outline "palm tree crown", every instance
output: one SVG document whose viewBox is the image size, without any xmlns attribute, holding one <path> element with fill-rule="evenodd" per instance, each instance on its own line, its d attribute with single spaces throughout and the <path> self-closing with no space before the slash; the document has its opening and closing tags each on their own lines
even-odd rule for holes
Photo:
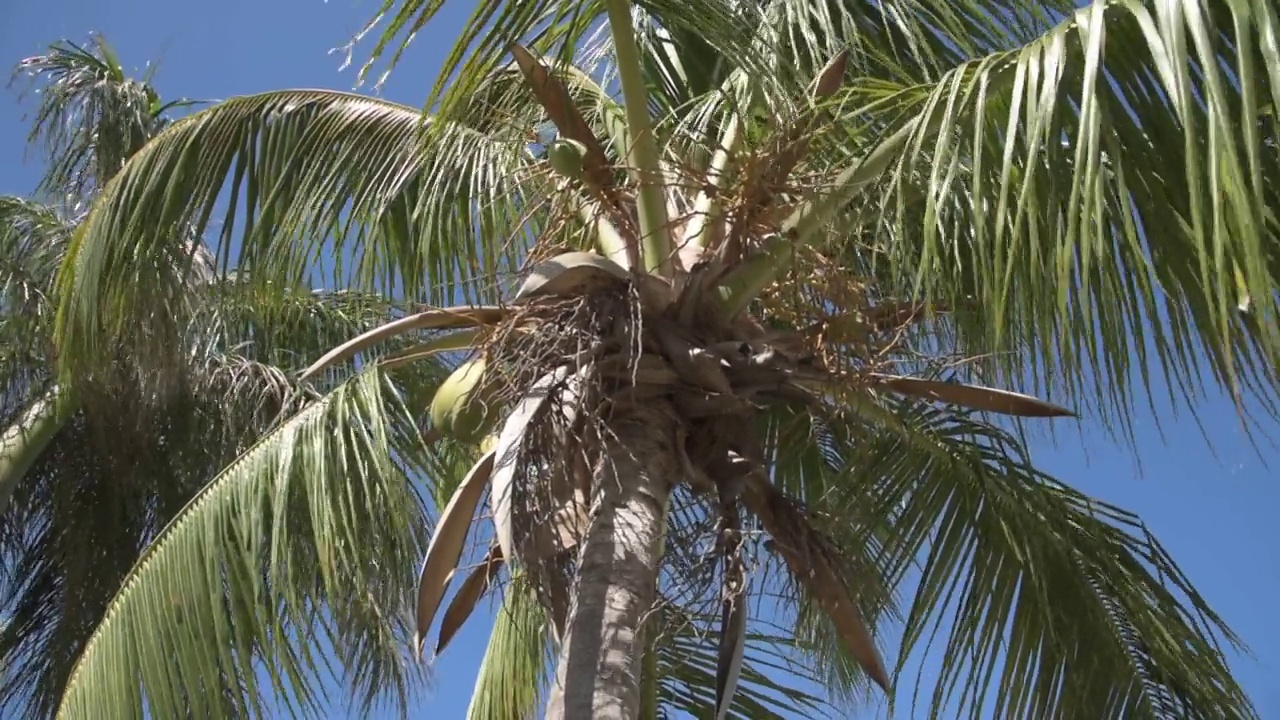
<svg viewBox="0 0 1280 720">
<path fill-rule="evenodd" d="M 325 253 L 342 282 L 431 304 L 338 347 L 302 375 L 360 364 L 360 373 L 290 419 L 227 468 L 151 547 L 79 660 L 62 705 L 67 718 L 93 714 L 104 696 L 159 709 L 212 708 L 200 685 L 213 669 L 246 683 L 256 656 L 285 669 L 271 680 L 309 705 L 316 661 L 287 643 L 290 629 L 323 627 L 361 691 L 384 688 L 390 640 L 363 617 L 396 605 L 413 523 L 408 476 L 428 479 L 441 511 L 417 585 L 419 640 L 435 620 L 487 484 L 494 537 L 444 613 L 441 646 L 507 566 L 512 569 L 472 716 L 530 715 L 549 646 L 559 655 L 549 716 L 637 717 L 664 702 L 751 713 L 736 690 L 750 638 L 747 595 L 780 590 L 800 648 L 816 658 L 838 698 L 893 679 L 871 639 L 905 578 L 918 572 L 900 657 L 944 624 L 946 661 L 930 703 L 937 714 L 954 693 L 976 718 L 990 696 L 1003 717 L 1255 716 L 1217 646 L 1233 638 L 1136 518 L 1076 493 L 1033 468 L 1015 435 L 980 414 L 1039 417 L 1070 414 L 1060 406 L 990 386 L 1030 386 L 1125 424 L 1137 378 L 1158 360 L 1174 393 L 1204 369 L 1232 391 L 1256 390 L 1269 407 L 1277 384 L 1275 134 L 1275 9 L 1260 1 L 1098 2 L 1086 8 L 1002 2 L 686 2 L 482 4 L 443 77 L 460 68 L 434 116 L 343 92 L 287 91 L 234 99 L 175 123 L 133 157 L 83 224 L 60 277 L 59 339 L 68 373 L 93 367 L 93 347 L 118 337 L 180 285 L 170 231 L 225 211 L 224 243 L 254 288 L 301 281 Z M 430 391 L 433 449 L 423 448 L 410 394 L 395 378 L 462 348 L 475 351 Z M 440 4 L 404 2 L 387 33 L 417 30 Z M 168 623 L 157 585 L 200 600 Z M 681 661 L 701 668 L 700 696 L 670 681 Z M 260 691 L 233 686 L 237 702 L 254 709 Z M 208 628 L 230 628 L 222 645 L 199 641 Z M 523 265 L 514 293 L 495 280 Z M 712 661 L 695 639 L 718 634 Z M 577 51 L 588 61 L 578 69 L 558 60 Z M 527 683 L 502 687 L 500 666 Z M 174 278 L 138 284 L 141 270 Z"/>
</svg>

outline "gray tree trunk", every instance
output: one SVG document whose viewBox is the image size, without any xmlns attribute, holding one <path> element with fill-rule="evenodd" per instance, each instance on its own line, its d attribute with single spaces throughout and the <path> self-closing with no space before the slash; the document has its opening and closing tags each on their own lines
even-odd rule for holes
<svg viewBox="0 0 1280 720">
<path fill-rule="evenodd" d="M 673 483 L 679 478 L 681 465 L 675 451 L 675 421 L 668 405 L 653 405 L 642 408 L 610 425 L 615 437 L 605 439 L 604 460 L 595 470 L 591 520 L 581 552 L 577 582 L 546 714 L 547 720 L 635 720 L 640 714 L 643 642 L 641 629 L 644 616 L 653 604 L 666 519 L 664 510 Z"/>
</svg>

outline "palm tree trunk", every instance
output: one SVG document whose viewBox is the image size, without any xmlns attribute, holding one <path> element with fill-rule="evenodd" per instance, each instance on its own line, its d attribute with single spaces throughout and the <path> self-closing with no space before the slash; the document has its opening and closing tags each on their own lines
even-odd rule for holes
<svg viewBox="0 0 1280 720">
<path fill-rule="evenodd" d="M 641 628 L 644 617 L 653 604 L 665 525 L 668 496 L 681 468 L 674 444 L 675 419 L 670 407 L 650 404 L 611 424 L 612 437 L 606 439 L 602 461 L 595 471 L 591 521 L 581 552 L 577 583 L 546 715 L 547 720 L 634 720 L 640 714 L 643 644 Z"/>
<path fill-rule="evenodd" d="M 0 437 L 0 516 L 4 513 L 10 500 L 20 481 L 49 443 L 72 415 L 75 405 L 70 393 L 56 384 L 19 415 Z"/>
</svg>

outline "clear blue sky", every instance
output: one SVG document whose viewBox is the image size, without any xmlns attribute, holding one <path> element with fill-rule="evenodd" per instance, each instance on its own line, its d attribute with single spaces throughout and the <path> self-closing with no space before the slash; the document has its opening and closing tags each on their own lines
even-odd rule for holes
<svg viewBox="0 0 1280 720">
<path fill-rule="evenodd" d="M 1200 408 L 1199 418 L 1215 447 L 1211 452 L 1193 417 L 1164 415 L 1162 439 L 1151 417 L 1137 420 L 1137 455 L 1087 427 L 1083 436 L 1062 431 L 1056 447 L 1040 442 L 1032 446 L 1041 467 L 1087 492 L 1140 514 L 1212 605 L 1249 644 L 1256 657 L 1233 657 L 1233 666 L 1264 718 L 1280 718 L 1280 625 L 1275 608 L 1280 591 L 1280 480 L 1275 477 L 1276 457 L 1267 468 L 1243 436 L 1230 403 L 1220 396 Z M 181 96 L 214 99 L 274 89 L 310 87 L 350 90 L 355 82 L 355 67 L 339 74 L 340 55 L 327 52 L 344 44 L 378 6 L 378 0 L 226 0 L 213 3 L 174 0 L 0 0 L 0 64 L 7 68 L 60 37 L 83 41 L 90 30 L 104 33 L 129 69 L 139 71 L 149 61 L 160 60 L 157 88 L 167 100 Z M 477 616 L 454 642 L 433 674 L 433 688 L 414 717 L 455 718 L 463 715 L 488 633 L 484 620 Z M 384 89 L 387 98 L 420 106 L 469 6 L 457 4 L 421 34 Z M 24 159 L 23 139 L 28 128 L 11 92 L 0 101 L 0 194 L 27 194 L 35 184 L 40 169 Z M 912 717 L 907 703 L 896 713 L 899 718 Z"/>
</svg>

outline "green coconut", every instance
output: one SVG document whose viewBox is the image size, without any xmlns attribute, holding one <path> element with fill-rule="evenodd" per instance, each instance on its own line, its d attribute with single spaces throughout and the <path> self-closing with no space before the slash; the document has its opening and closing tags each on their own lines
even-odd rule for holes
<svg viewBox="0 0 1280 720">
<path fill-rule="evenodd" d="M 442 383 L 432 400 L 430 412 L 434 427 L 443 435 L 463 442 L 474 443 L 486 436 L 496 423 L 499 416 L 500 406 L 495 396 L 497 386 L 486 377 L 487 364 L 483 356 L 462 364 Z"/>
<path fill-rule="evenodd" d="M 583 173 L 584 162 L 587 152 L 586 146 L 580 142 L 568 139 L 560 139 L 553 142 L 547 149 L 547 159 L 556 173 L 563 177 L 571 179 L 580 179 Z"/>
</svg>

